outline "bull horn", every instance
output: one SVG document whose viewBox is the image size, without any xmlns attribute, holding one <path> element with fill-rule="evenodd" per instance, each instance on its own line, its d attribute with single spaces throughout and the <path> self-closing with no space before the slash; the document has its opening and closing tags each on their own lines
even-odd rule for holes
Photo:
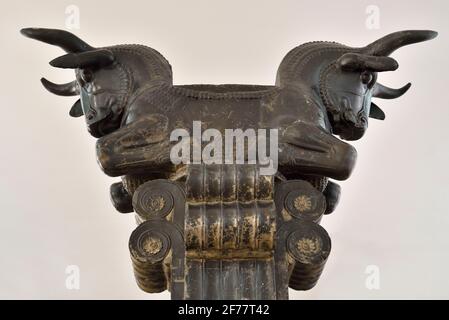
<svg viewBox="0 0 449 320">
<path fill-rule="evenodd" d="M 79 95 L 79 91 L 76 80 L 73 81 L 65 84 L 56 84 L 44 78 L 41 78 L 41 82 L 44 87 L 50 92 L 57 95 L 62 96 L 74 96 Z"/>
<path fill-rule="evenodd" d="M 401 31 L 390 34 L 370 44 L 361 50 L 366 54 L 380 56 L 388 56 L 396 50 L 404 46 L 429 40 L 435 38 L 438 34 L 437 32 L 429 30 L 409 30 L 405 31 Z"/>
<path fill-rule="evenodd" d="M 337 61 L 337 65 L 341 67 L 342 69 L 352 71 L 369 71 L 378 72 L 389 71 L 393 71 L 397 69 L 399 65 L 395 59 L 389 57 L 379 56 L 375 56 L 363 54 L 353 53 L 346 53 L 340 57 Z"/>
<path fill-rule="evenodd" d="M 24 36 L 50 44 L 58 46 L 64 50 L 68 53 L 73 53 L 89 51 L 95 49 L 73 34 L 67 31 L 55 29 L 35 28 L 26 28 L 19 30 Z"/>
<path fill-rule="evenodd" d="M 81 104 L 80 99 L 78 99 L 71 108 L 69 112 L 69 115 L 73 117 L 79 117 L 83 115 L 84 114 L 82 109 L 82 105 Z"/>
<path fill-rule="evenodd" d="M 408 83 L 404 86 L 400 88 L 396 89 L 390 88 L 383 85 L 379 83 L 376 83 L 373 89 L 373 91 L 372 96 L 377 98 L 386 99 L 393 99 L 397 98 L 401 96 L 407 92 L 411 86 L 411 83 Z"/>
<path fill-rule="evenodd" d="M 98 49 L 90 51 L 79 53 L 70 53 L 59 57 L 51 61 L 50 63 L 53 67 L 64 68 L 73 68 L 98 67 L 102 67 L 110 64 L 114 61 L 114 57 L 113 53 L 109 50 L 105 49 Z"/>
</svg>

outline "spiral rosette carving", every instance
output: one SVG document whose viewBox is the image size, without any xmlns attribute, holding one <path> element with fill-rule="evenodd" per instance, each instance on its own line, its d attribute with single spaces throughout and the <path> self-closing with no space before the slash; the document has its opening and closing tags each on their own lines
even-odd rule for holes
<svg viewBox="0 0 449 320">
<path fill-rule="evenodd" d="M 141 221 L 147 221 L 145 220 L 160 218 L 168 219 L 173 212 L 176 206 L 179 210 L 184 210 L 184 196 L 183 192 L 177 184 L 168 180 L 161 180 L 155 180 L 149 181 L 139 186 L 134 193 L 133 198 L 133 206 Z"/>
<path fill-rule="evenodd" d="M 148 221 L 143 223 L 133 231 L 130 238 L 129 247 L 136 281 L 139 287 L 146 292 L 152 293 L 161 292 L 167 289 L 167 281 L 169 277 L 166 265 L 164 261 L 168 254 L 171 248 L 170 233 L 166 226 L 161 223 L 156 223 Z"/>
<path fill-rule="evenodd" d="M 287 238 L 287 251 L 291 260 L 289 268 L 290 272 L 289 287 L 296 290 L 308 290 L 315 286 L 323 270 L 331 249 L 331 241 L 327 232 L 318 224 L 311 222 L 301 222 Z"/>
<path fill-rule="evenodd" d="M 322 193 L 317 190 L 308 182 L 301 180 L 292 180 L 290 181 L 282 182 L 277 188 L 275 198 L 277 208 L 280 209 L 284 220 L 288 221 L 292 218 L 299 219 L 303 221 L 307 221 L 319 223 L 326 209 L 326 200 Z"/>
</svg>

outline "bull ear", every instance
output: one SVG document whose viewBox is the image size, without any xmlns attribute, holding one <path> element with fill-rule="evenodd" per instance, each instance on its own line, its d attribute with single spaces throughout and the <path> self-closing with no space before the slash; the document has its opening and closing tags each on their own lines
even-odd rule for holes
<svg viewBox="0 0 449 320">
<path fill-rule="evenodd" d="M 84 114 L 82 108 L 82 107 L 81 103 L 79 98 L 71 108 L 69 114 L 70 116 L 75 117 L 79 117 L 83 115 Z"/>
<path fill-rule="evenodd" d="M 369 117 L 372 118 L 380 120 L 385 120 L 385 114 L 376 104 L 372 103 L 371 104 L 370 110 Z"/>
<path fill-rule="evenodd" d="M 114 61 L 114 57 L 113 53 L 109 50 L 105 49 L 98 49 L 94 50 L 80 53 L 71 53 L 64 55 L 52 60 L 50 63 L 53 67 L 64 68 L 69 68 L 76 69 L 74 68 L 97 67 L 102 67 L 106 66 L 110 64 Z"/>
<path fill-rule="evenodd" d="M 393 71 L 398 68 L 398 63 L 393 58 L 387 57 L 381 57 L 368 55 L 364 54 L 354 53 L 346 53 L 340 57 L 337 61 L 337 65 L 341 68 L 345 70 L 352 71 L 369 71 L 376 72 Z"/>
</svg>

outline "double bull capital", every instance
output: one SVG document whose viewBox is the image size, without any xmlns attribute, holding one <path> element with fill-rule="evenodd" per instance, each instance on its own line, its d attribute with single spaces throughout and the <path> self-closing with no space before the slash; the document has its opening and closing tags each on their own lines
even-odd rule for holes
<svg viewBox="0 0 449 320">
<path fill-rule="evenodd" d="M 288 287 L 298 290 L 309 290 L 317 283 L 331 250 L 331 242 L 327 232 L 319 225 L 323 215 L 333 212 L 338 203 L 341 188 L 332 180 L 345 180 L 350 176 L 356 161 L 356 151 L 347 141 L 360 139 L 367 129 L 369 118 L 385 120 L 385 112 L 371 100 L 398 98 L 410 88 L 410 83 L 397 90 L 378 83 L 379 74 L 398 69 L 398 62 L 389 55 L 401 47 L 431 39 L 437 36 L 435 31 L 412 30 L 392 33 L 364 47 L 351 47 L 333 42 L 309 42 L 292 49 L 281 62 L 277 73 L 275 85 L 173 85 L 172 68 L 166 59 L 154 49 L 140 45 L 122 45 L 94 47 L 67 31 L 51 29 L 27 28 L 21 31 L 23 35 L 61 48 L 67 53 L 51 61 L 53 67 L 74 69 L 76 78 L 71 83 L 55 84 L 43 78 L 42 83 L 48 91 L 61 96 L 79 96 L 68 113 L 74 117 L 84 116 L 89 132 L 95 137 L 98 162 L 103 171 L 111 177 L 121 176 L 121 181 L 111 185 L 111 198 L 116 209 L 123 213 L 135 212 L 138 224 L 129 241 L 130 254 L 137 284 L 143 290 L 150 293 L 170 290 L 173 299 L 288 299 Z M 177 142 L 170 139 L 170 133 L 179 128 L 192 137 L 194 121 L 201 121 L 204 130 L 212 129 L 224 136 L 226 128 L 277 130 L 278 136 L 278 169 L 275 175 L 262 175 L 259 163 L 196 163 L 170 160 L 170 151 Z"/>
</svg>

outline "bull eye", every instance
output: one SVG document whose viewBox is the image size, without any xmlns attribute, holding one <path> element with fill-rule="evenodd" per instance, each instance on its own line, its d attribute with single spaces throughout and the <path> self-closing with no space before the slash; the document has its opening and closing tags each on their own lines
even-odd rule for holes
<svg viewBox="0 0 449 320">
<path fill-rule="evenodd" d="M 360 77 L 363 84 L 367 85 L 371 84 L 374 78 L 373 74 L 369 72 L 363 72 Z"/>
<path fill-rule="evenodd" d="M 84 82 L 87 83 L 91 82 L 93 79 L 93 73 L 92 71 L 87 69 L 83 69 L 81 72 L 81 77 Z"/>
</svg>

